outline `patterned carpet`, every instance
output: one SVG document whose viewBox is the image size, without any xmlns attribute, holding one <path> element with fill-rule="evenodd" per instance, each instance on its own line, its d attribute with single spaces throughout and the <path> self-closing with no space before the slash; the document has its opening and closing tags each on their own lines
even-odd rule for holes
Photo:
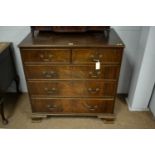
<svg viewBox="0 0 155 155">
<path fill-rule="evenodd" d="M 127 105 L 122 99 L 118 98 L 117 98 L 116 102 L 115 111 L 117 117 L 115 123 L 113 124 L 106 124 L 101 120 L 94 117 L 51 117 L 44 119 L 39 123 L 35 123 L 31 121 L 31 113 L 29 101 L 28 94 L 17 95 L 15 94 L 8 94 L 6 97 L 6 103 L 5 110 L 6 116 L 9 120 L 9 124 L 7 125 L 3 125 L 0 117 L 0 128 L 21 129 L 53 129 L 51 128 L 60 129 L 118 129 L 116 128 L 125 129 L 130 129 L 135 128 L 142 129 L 146 128 L 151 129 L 151 128 L 155 129 L 155 121 L 151 113 L 149 112 L 130 112 Z"/>
</svg>

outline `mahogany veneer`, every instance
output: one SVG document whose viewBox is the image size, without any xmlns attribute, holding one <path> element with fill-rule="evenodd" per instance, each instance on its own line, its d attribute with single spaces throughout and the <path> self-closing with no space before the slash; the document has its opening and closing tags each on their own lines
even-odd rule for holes
<svg viewBox="0 0 155 155">
<path fill-rule="evenodd" d="M 29 34 L 22 42 L 19 46 L 23 63 L 31 104 L 33 117 L 45 117 L 49 115 L 58 115 L 91 116 L 97 116 L 106 120 L 113 119 L 115 99 L 122 57 L 124 46 L 124 44 L 114 30 L 110 29 L 108 31 L 108 39 L 103 32 L 66 33 L 46 32 L 40 32 L 35 35 Z M 100 61 L 100 69 L 96 69 L 96 63 Z"/>
</svg>

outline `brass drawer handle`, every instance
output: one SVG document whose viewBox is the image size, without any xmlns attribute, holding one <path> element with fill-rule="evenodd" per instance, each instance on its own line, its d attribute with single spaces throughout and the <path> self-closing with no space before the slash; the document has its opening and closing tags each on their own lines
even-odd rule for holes
<svg viewBox="0 0 155 155">
<path fill-rule="evenodd" d="M 86 103 L 84 104 L 86 108 L 92 111 L 96 110 L 98 107 L 98 105 L 88 105 L 88 103 Z"/>
<path fill-rule="evenodd" d="M 88 92 L 92 94 L 95 94 L 99 92 L 101 90 L 98 88 L 94 88 L 96 89 L 90 88 L 88 88 Z"/>
<path fill-rule="evenodd" d="M 100 53 L 98 57 L 99 59 L 103 58 L 103 55 L 101 54 Z"/>
<path fill-rule="evenodd" d="M 93 71 L 89 72 L 89 74 L 92 78 L 96 78 L 100 76 L 99 75 L 102 73 L 100 71 L 96 71 L 92 72 Z"/>
<path fill-rule="evenodd" d="M 41 60 L 47 62 L 52 60 L 50 59 L 54 56 L 51 54 L 49 54 L 46 58 L 44 54 L 40 54 L 40 58 L 43 59 Z"/>
<path fill-rule="evenodd" d="M 53 110 L 57 108 L 57 106 L 55 105 L 48 104 L 46 107 L 51 110 Z"/>
<path fill-rule="evenodd" d="M 98 61 L 102 58 L 103 58 L 103 55 L 101 54 L 97 55 L 90 55 L 91 58 L 93 62 L 97 62 Z"/>
<path fill-rule="evenodd" d="M 50 89 L 46 88 L 44 88 L 45 92 L 49 94 L 53 94 L 57 92 L 57 89 L 55 88 Z"/>
<path fill-rule="evenodd" d="M 50 72 L 44 71 L 42 73 L 45 78 L 51 78 L 55 76 L 57 74 L 53 71 L 48 71 Z"/>
<path fill-rule="evenodd" d="M 94 55 L 90 55 L 90 57 L 94 63 L 95 62 L 98 61 L 97 57 Z"/>
</svg>

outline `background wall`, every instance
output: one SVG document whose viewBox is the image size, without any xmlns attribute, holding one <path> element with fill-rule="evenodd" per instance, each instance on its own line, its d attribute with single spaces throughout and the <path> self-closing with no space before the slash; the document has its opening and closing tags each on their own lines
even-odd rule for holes
<svg viewBox="0 0 155 155">
<path fill-rule="evenodd" d="M 139 45 L 139 40 L 141 35 L 142 27 L 138 26 L 116 26 L 114 27 L 113 27 L 119 35 L 120 37 L 123 41 L 125 45 L 125 48 L 122 63 L 120 75 L 118 89 L 117 93 L 128 93 L 130 88 L 130 84 L 133 71 L 136 65 L 137 60 L 139 55 L 139 49 L 138 51 Z"/>
<path fill-rule="evenodd" d="M 133 77 L 130 90 L 129 92 L 128 101 L 127 99 L 130 109 L 133 110 L 146 110 L 148 109 L 148 105 L 150 100 L 154 84 L 155 84 L 155 59 L 154 61 L 155 55 L 155 42 L 154 44 L 155 38 L 155 27 L 144 27 L 141 34 L 139 46 L 139 57 L 138 57 L 135 69 L 135 71 L 132 77 Z"/>
<path fill-rule="evenodd" d="M 144 56 L 146 46 L 148 38 L 149 28 L 150 27 L 142 27 L 141 33 L 138 46 L 138 57 L 136 63 L 135 61 L 135 66 L 133 67 L 134 69 L 132 73 L 132 77 L 130 85 L 129 94 L 128 99 L 127 97 L 127 102 L 128 102 L 130 107 L 132 107 L 132 105 L 134 101 L 135 94 L 137 87 L 137 85 L 139 77 L 141 67 L 143 58 Z"/>
<path fill-rule="evenodd" d="M 13 42 L 14 49 L 15 49 L 14 53 L 15 57 L 15 62 L 18 73 L 20 77 L 21 82 L 20 83 L 20 89 L 23 91 L 21 92 L 26 92 L 27 90 L 25 79 L 23 71 L 21 59 L 19 50 L 18 45 L 25 37 L 30 31 L 30 28 L 25 26 L 21 27 L 23 26 L 0 26 L 0 42 Z M 10 86 L 9 91 L 13 91 L 17 90 L 15 89 L 15 85 L 14 83 Z"/>
</svg>

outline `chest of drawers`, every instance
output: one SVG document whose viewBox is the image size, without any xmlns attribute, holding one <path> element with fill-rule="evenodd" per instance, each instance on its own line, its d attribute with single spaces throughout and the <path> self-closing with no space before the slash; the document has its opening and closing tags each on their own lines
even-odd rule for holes
<svg viewBox="0 0 155 155">
<path fill-rule="evenodd" d="M 124 45 L 120 39 L 114 31 L 110 30 L 108 38 L 104 38 L 104 34 L 96 33 L 79 33 L 81 34 L 73 33 L 68 34 L 52 33 L 39 33 L 34 37 L 30 34 L 26 37 L 20 45 L 21 56 L 22 58 L 31 104 L 33 118 L 45 117 L 49 115 L 61 115 L 84 116 L 96 116 L 108 120 L 114 119 L 114 109 L 115 99 L 120 68 Z M 96 68 L 98 63 L 99 69 Z"/>
</svg>

